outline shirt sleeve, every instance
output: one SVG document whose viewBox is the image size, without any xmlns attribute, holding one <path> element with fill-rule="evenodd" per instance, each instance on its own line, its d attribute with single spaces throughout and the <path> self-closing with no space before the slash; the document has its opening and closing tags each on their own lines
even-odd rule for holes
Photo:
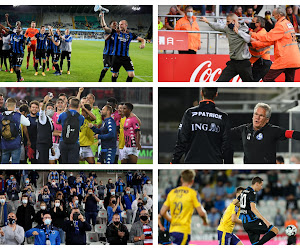
<svg viewBox="0 0 300 250">
<path fill-rule="evenodd" d="M 23 115 L 21 115 L 20 122 L 22 125 L 26 126 L 30 126 L 30 122 L 28 118 L 27 118 Z"/>
<path fill-rule="evenodd" d="M 217 31 L 226 32 L 225 28 L 226 26 L 227 25 L 217 23 L 215 22 L 209 22 L 208 25 L 213 29 Z"/>
<path fill-rule="evenodd" d="M 250 192 L 248 196 L 249 197 L 249 201 L 252 202 L 256 203 L 256 194 L 255 196 L 254 192 Z"/>
<path fill-rule="evenodd" d="M 140 126 L 138 121 L 136 117 L 134 117 L 133 120 L 133 126 L 135 131 L 139 131 L 140 130 Z"/>
<path fill-rule="evenodd" d="M 137 39 L 138 36 L 136 34 L 132 33 L 132 38 L 133 40 Z"/>
<path fill-rule="evenodd" d="M 238 214 L 239 210 L 239 207 L 235 206 L 234 211 L 233 209 L 232 214 Z"/>
<path fill-rule="evenodd" d="M 45 125 L 47 120 L 46 121 L 46 117 L 45 110 L 40 110 L 39 117 L 39 122 L 43 125 Z"/>
<path fill-rule="evenodd" d="M 196 208 L 200 206 L 201 206 L 200 200 L 199 202 L 200 197 L 199 197 L 197 192 L 194 192 L 194 194 L 192 194 L 192 200 L 194 208 Z"/>
<path fill-rule="evenodd" d="M 61 119 L 62 121 L 63 115 L 65 113 L 61 113 L 63 114 L 60 114 L 57 120 L 57 124 L 61 124 Z"/>
<path fill-rule="evenodd" d="M 170 208 L 170 197 L 172 190 L 168 195 L 166 201 L 165 200 L 164 205 Z"/>
</svg>

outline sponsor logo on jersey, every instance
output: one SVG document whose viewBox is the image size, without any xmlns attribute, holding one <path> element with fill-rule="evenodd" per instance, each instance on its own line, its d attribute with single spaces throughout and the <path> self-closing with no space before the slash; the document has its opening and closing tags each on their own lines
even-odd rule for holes
<svg viewBox="0 0 300 250">
<path fill-rule="evenodd" d="M 218 133 L 220 132 L 220 126 L 215 124 L 216 123 L 207 124 L 203 123 L 200 123 L 196 124 L 191 124 L 192 126 L 192 131 L 196 131 L 199 130 Z"/>
<path fill-rule="evenodd" d="M 248 133 L 247 138 L 247 140 L 250 140 L 251 138 L 251 133 Z"/>
<path fill-rule="evenodd" d="M 214 118 L 221 120 L 222 120 L 222 115 L 214 113 L 207 112 L 203 112 L 199 111 L 200 112 L 192 112 L 192 117 L 197 116 L 201 116 L 205 117 Z"/>
<path fill-rule="evenodd" d="M 256 137 L 257 140 L 262 140 L 263 138 L 263 134 L 261 133 L 259 133 Z"/>
</svg>

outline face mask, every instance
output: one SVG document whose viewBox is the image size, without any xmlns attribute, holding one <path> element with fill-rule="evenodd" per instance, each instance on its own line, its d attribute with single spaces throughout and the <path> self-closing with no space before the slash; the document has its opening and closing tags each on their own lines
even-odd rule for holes
<svg viewBox="0 0 300 250">
<path fill-rule="evenodd" d="M 14 224 L 15 223 L 15 219 L 12 218 L 8 218 L 9 224 Z"/>
<path fill-rule="evenodd" d="M 138 202 L 138 207 L 142 207 L 143 205 L 144 204 L 140 202 L 139 204 Z"/>
<path fill-rule="evenodd" d="M 147 184 L 151 184 L 151 181 L 148 181 Z"/>
<path fill-rule="evenodd" d="M 92 192 L 88 192 L 89 195 L 92 195 L 94 193 Z"/>
<path fill-rule="evenodd" d="M 253 31 L 256 27 L 255 23 L 250 23 L 250 27 Z"/>
<path fill-rule="evenodd" d="M 146 221 L 148 220 L 148 216 L 140 216 L 141 220 Z"/>
<path fill-rule="evenodd" d="M 116 204 L 116 200 L 112 200 L 112 204 Z"/>
<path fill-rule="evenodd" d="M 11 181 L 14 177 L 10 177 Z"/>
<path fill-rule="evenodd" d="M 26 180 L 25 183 L 28 184 L 29 184 L 29 180 Z"/>
<path fill-rule="evenodd" d="M 117 227 L 120 223 L 120 221 L 115 221 L 114 223 Z"/>
<path fill-rule="evenodd" d="M 5 203 L 5 199 L 0 199 L 0 203 L 3 203 L 1 204 Z"/>
<path fill-rule="evenodd" d="M 46 111 L 46 115 L 50 117 L 53 117 L 54 113 L 54 110 L 49 110 L 51 109 L 47 110 Z"/>
<path fill-rule="evenodd" d="M 53 186 L 57 183 L 54 182 L 52 182 L 52 186 Z"/>
<path fill-rule="evenodd" d="M 24 204 L 27 204 L 28 202 L 28 200 L 22 200 L 23 205 Z"/>
<path fill-rule="evenodd" d="M 80 214 L 78 213 L 74 213 L 73 216 L 73 220 L 78 220 L 78 218 Z"/>
<path fill-rule="evenodd" d="M 233 30 L 233 29 L 235 25 L 236 24 L 231 23 L 229 25 L 228 23 L 228 28 L 232 30 Z"/>
<path fill-rule="evenodd" d="M 70 175 L 71 176 L 73 176 L 72 172 Z"/>
<path fill-rule="evenodd" d="M 41 206 L 41 208 L 40 206 L 41 210 L 45 210 L 46 208 L 46 206 Z"/>
<path fill-rule="evenodd" d="M 78 205 L 79 201 L 77 200 L 75 200 L 75 204 Z"/>
<path fill-rule="evenodd" d="M 190 17 L 192 17 L 193 16 L 193 12 L 187 12 L 187 16 Z"/>
<path fill-rule="evenodd" d="M 147 201 L 147 197 L 144 197 L 143 200 L 146 201 Z"/>
<path fill-rule="evenodd" d="M 55 203 L 55 206 L 58 207 L 60 206 L 60 203 Z"/>
<path fill-rule="evenodd" d="M 47 219 L 43 222 L 47 225 L 50 225 L 52 221 L 51 219 Z"/>
<path fill-rule="evenodd" d="M 130 191 L 126 191 L 127 194 L 130 194 Z"/>
<path fill-rule="evenodd" d="M 111 195 L 114 196 L 115 194 L 115 192 L 111 192 Z"/>
</svg>

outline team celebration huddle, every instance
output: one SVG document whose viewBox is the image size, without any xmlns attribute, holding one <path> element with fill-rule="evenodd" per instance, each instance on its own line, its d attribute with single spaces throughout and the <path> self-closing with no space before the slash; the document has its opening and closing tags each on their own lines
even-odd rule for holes
<svg viewBox="0 0 300 250">
<path fill-rule="evenodd" d="M 4 164 L 10 163 L 14 164 L 23 163 L 50 163 L 75 164 L 86 162 L 90 164 L 94 164 L 97 155 L 97 163 L 102 164 L 124 163 L 137 164 L 139 153 L 141 149 L 141 134 L 140 130 L 141 120 L 133 113 L 134 105 L 128 102 L 120 103 L 113 97 L 107 98 L 106 104 L 100 109 L 94 105 L 96 99 L 94 95 L 80 87 L 77 92 L 77 96 L 68 96 L 64 93 L 57 92 L 55 97 L 50 91 L 42 100 L 31 100 L 29 103 L 24 96 L 20 100 L 21 90 L 17 96 L 13 89 L 8 93 L 9 98 L 5 100 L 3 94 L 1 94 L 1 113 L 0 118 L 1 122 L 0 126 L 1 130 L 1 163 Z M 81 96 L 84 91 L 87 96 Z M 18 104 L 15 98 L 19 99 Z"/>
<path fill-rule="evenodd" d="M 26 30 L 25 34 L 23 34 L 22 25 L 20 21 L 17 21 L 15 27 L 12 26 L 9 21 L 9 14 L 6 14 L 5 17 L 8 28 L 0 24 L 0 33 L 2 33 L 2 46 L 1 69 L 11 73 L 15 72 L 17 77 L 17 82 L 24 81 L 24 79 L 21 75 L 21 67 L 23 62 L 25 46 L 27 47 L 27 64 L 26 69 L 29 68 L 31 52 L 32 52 L 33 64 L 35 71 L 34 75 L 38 77 L 38 67 L 42 70 L 41 76 L 46 76 L 45 70 L 50 72 L 50 56 L 52 65 L 51 69 L 56 71 L 52 74 L 58 75 L 62 74 L 63 61 L 66 59 L 68 65 L 67 74 L 70 74 L 70 66 L 72 46 L 72 38 L 69 29 L 65 29 L 64 36 L 59 29 L 53 30 L 53 27 L 48 26 L 48 32 L 46 32 L 46 28 L 43 24 L 40 28 L 40 30 L 36 29 L 36 21 L 31 21 L 31 27 Z"/>
</svg>

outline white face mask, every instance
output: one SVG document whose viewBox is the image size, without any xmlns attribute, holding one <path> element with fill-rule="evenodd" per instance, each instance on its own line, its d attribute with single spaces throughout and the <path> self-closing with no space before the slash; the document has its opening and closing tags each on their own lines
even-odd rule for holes
<svg viewBox="0 0 300 250">
<path fill-rule="evenodd" d="M 60 203 L 55 203 L 55 206 L 58 207 L 60 206 Z"/>
<path fill-rule="evenodd" d="M 46 206 L 41 206 L 41 208 L 40 206 L 41 210 L 45 210 L 46 208 Z"/>
<path fill-rule="evenodd" d="M 28 200 L 24 199 L 23 201 L 22 199 L 22 203 L 27 204 L 28 202 Z"/>
<path fill-rule="evenodd" d="M 5 199 L 0 199 L 0 203 L 3 203 L 1 204 L 5 203 Z"/>
<path fill-rule="evenodd" d="M 92 195 L 94 193 L 92 192 L 88 192 L 89 195 Z"/>
<path fill-rule="evenodd" d="M 52 221 L 51 219 L 45 219 L 44 223 L 47 225 L 50 225 Z"/>
<path fill-rule="evenodd" d="M 187 16 L 190 17 L 192 17 L 193 16 L 193 12 L 187 12 Z"/>
<path fill-rule="evenodd" d="M 52 118 L 54 114 L 54 110 L 52 110 L 48 109 L 47 111 L 46 109 L 46 115 L 50 117 L 51 118 Z"/>
</svg>

